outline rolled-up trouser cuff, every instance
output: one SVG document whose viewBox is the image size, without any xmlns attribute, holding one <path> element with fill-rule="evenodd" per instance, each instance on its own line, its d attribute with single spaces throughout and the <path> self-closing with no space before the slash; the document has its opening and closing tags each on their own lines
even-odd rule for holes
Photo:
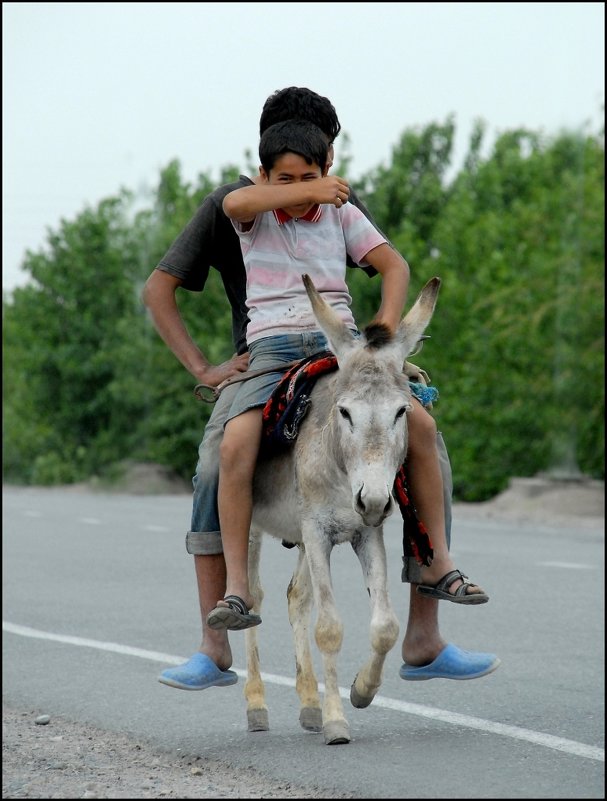
<svg viewBox="0 0 607 801">
<path fill-rule="evenodd" d="M 416 561 L 414 557 L 403 557 L 403 567 L 401 575 L 401 581 L 404 583 L 410 583 L 421 584 L 421 565 Z"/>
<path fill-rule="evenodd" d="M 186 536 L 186 549 L 188 553 L 195 555 L 213 555 L 223 553 L 223 546 L 220 531 L 208 532 L 195 532 L 189 531 Z"/>
</svg>

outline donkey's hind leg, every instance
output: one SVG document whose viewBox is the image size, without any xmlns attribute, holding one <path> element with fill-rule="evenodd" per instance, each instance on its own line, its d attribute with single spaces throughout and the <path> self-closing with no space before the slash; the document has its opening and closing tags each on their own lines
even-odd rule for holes
<svg viewBox="0 0 607 801">
<path fill-rule="evenodd" d="M 314 671 L 311 654 L 309 634 L 309 626 L 312 610 L 313 597 L 309 569 L 304 547 L 301 543 L 298 547 L 298 562 L 289 585 L 287 592 L 289 618 L 293 632 L 296 667 L 296 688 L 300 701 L 300 724 L 306 730 L 316 732 L 322 731 L 322 713 L 317 681 Z"/>
<path fill-rule="evenodd" d="M 399 630 L 398 620 L 393 610 L 387 590 L 387 580 L 386 557 L 382 529 L 369 529 L 366 536 L 361 537 L 354 549 L 360 561 L 370 600 L 371 610 L 370 636 L 371 656 L 355 677 L 350 693 L 350 701 L 354 707 L 363 708 L 370 705 L 381 684 L 385 657 L 397 641 Z"/>
<path fill-rule="evenodd" d="M 257 639 L 257 627 L 245 629 L 245 641 L 247 665 L 247 678 L 244 688 L 244 693 L 247 704 L 247 721 L 248 731 L 252 732 L 269 730 L 269 720 L 268 711 L 265 701 L 265 688 L 261 676 L 259 654 Z M 249 584 L 254 601 L 253 610 L 259 614 L 263 598 L 263 591 L 260 580 L 259 569 L 262 535 L 259 531 L 251 531 L 249 543 Z"/>
</svg>

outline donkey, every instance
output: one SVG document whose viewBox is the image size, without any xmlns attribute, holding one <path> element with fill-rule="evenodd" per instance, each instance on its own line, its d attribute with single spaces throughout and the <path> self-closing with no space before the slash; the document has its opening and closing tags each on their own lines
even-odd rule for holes
<svg viewBox="0 0 607 801">
<path fill-rule="evenodd" d="M 298 561 L 287 591 L 289 619 L 293 630 L 296 664 L 296 688 L 300 701 L 300 723 L 305 730 L 322 731 L 327 744 L 349 743 L 350 732 L 341 701 L 336 667 L 344 630 L 334 598 L 330 572 L 330 554 L 335 545 L 348 541 L 359 559 L 370 600 L 371 614 L 370 633 L 371 655 L 358 672 L 351 687 L 350 702 L 359 709 L 370 705 L 380 687 L 385 659 L 398 637 L 399 625 L 387 591 L 387 569 L 382 524 L 396 507 L 392 489 L 398 470 L 404 461 L 408 443 L 406 413 L 411 407 L 411 394 L 403 367 L 405 360 L 415 349 L 433 314 L 440 285 L 439 277 L 428 281 L 392 339 L 383 326 L 369 326 L 358 340 L 322 298 L 307 275 L 302 278 L 316 318 L 337 358 L 338 371 L 318 377 L 309 411 L 301 423 L 298 437 L 289 449 L 259 460 L 254 481 L 254 503 L 249 552 L 250 587 L 255 600 L 254 609 L 259 612 L 263 596 L 259 573 L 261 541 L 264 533 L 299 546 Z M 244 690 L 249 731 L 269 729 L 264 689 L 260 673 L 256 628 L 246 629 L 247 679 Z M 311 657 L 308 631 L 313 603 L 316 608 L 315 641 L 322 655 L 325 690 L 322 709 Z"/>
</svg>

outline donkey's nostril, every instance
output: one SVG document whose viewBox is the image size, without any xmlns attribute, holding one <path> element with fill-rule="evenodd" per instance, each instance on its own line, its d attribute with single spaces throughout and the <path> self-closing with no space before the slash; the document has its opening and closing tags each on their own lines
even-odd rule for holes
<svg viewBox="0 0 607 801">
<path fill-rule="evenodd" d="M 356 496 L 356 511 L 362 515 L 366 510 L 364 502 L 362 498 L 362 494 L 364 487 L 364 483 L 359 490 Z"/>
</svg>

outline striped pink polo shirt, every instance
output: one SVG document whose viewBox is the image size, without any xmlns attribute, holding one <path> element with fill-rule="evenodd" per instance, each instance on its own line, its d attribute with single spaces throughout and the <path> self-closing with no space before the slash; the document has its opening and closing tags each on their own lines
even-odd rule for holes
<svg viewBox="0 0 607 801">
<path fill-rule="evenodd" d="M 318 330 L 318 325 L 301 279 L 302 274 L 308 273 L 324 299 L 350 328 L 357 328 L 350 307 L 352 301 L 346 282 L 346 253 L 360 266 L 367 266 L 364 258 L 369 251 L 386 241 L 360 210 L 349 202 L 338 209 L 332 205 L 313 206 L 303 218 L 291 218 L 282 210 L 270 211 L 257 215 L 249 231 L 241 231 L 239 223 L 233 222 L 240 239 L 247 279 L 247 304 L 249 320 L 246 339 L 249 344 L 258 339 L 269 336 Z"/>
</svg>

